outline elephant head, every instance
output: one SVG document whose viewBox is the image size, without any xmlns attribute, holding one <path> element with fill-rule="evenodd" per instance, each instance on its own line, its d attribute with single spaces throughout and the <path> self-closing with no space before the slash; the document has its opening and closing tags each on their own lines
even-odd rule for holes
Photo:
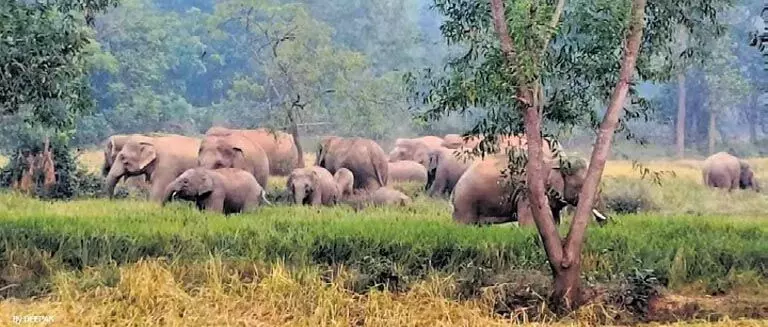
<svg viewBox="0 0 768 327">
<path fill-rule="evenodd" d="M 559 164 L 552 168 L 548 177 L 547 184 L 550 192 L 555 191 L 555 194 L 550 194 L 550 205 L 553 210 L 553 215 L 557 223 L 559 223 L 559 214 L 560 210 L 568 205 L 577 206 L 579 201 L 579 196 L 585 180 L 588 167 L 586 161 L 580 158 L 575 159 L 570 159 L 560 160 Z M 592 213 L 596 221 L 604 223 L 608 218 L 594 207 Z M 595 207 L 601 207 L 601 202 L 599 189 L 595 203 Z"/>
<path fill-rule="evenodd" d="M 197 167 L 199 168 L 188 169 L 167 186 L 165 190 L 162 203 L 165 204 L 177 197 L 186 200 L 193 201 L 207 196 L 214 191 L 213 179 L 210 177 L 205 168 Z"/>
<path fill-rule="evenodd" d="M 127 140 L 129 139 L 129 135 L 112 135 L 106 140 L 105 144 L 104 153 L 104 162 L 102 166 L 102 175 L 106 177 L 115 161 L 118 154 L 122 149 Z"/>
<path fill-rule="evenodd" d="M 326 161 L 330 148 L 337 142 L 341 140 L 341 137 L 335 136 L 324 136 L 319 143 L 316 153 L 315 165 L 317 166 L 324 167 L 330 169 L 333 167 L 327 167 Z"/>
<path fill-rule="evenodd" d="M 754 175 L 755 175 L 751 167 L 747 162 L 743 160 L 739 160 L 740 166 L 739 188 L 743 189 L 747 189 L 747 188 L 755 190 L 757 192 L 761 191 L 759 184 Z"/>
<path fill-rule="evenodd" d="M 286 183 L 286 187 L 290 190 L 294 197 L 294 203 L 298 205 L 307 204 L 311 199 L 311 195 L 315 192 L 319 182 L 319 175 L 315 170 L 295 169 L 289 177 Z"/>
<path fill-rule="evenodd" d="M 117 155 L 107 175 L 105 185 L 107 194 L 111 197 L 113 196 L 114 188 L 118 180 L 123 177 L 137 176 L 143 174 L 147 175 L 149 179 L 155 169 L 157 157 L 157 151 L 153 142 L 153 138 L 144 136 L 134 136 L 124 144 L 122 149 Z"/>
<path fill-rule="evenodd" d="M 198 155 L 198 165 L 210 169 L 238 167 L 244 167 L 246 159 L 243 149 L 247 148 L 247 144 L 242 144 L 246 141 L 236 135 L 219 136 L 207 135 L 201 144 Z"/>
<path fill-rule="evenodd" d="M 428 161 L 428 154 L 431 149 L 426 142 L 416 139 L 397 139 L 395 143 L 395 148 L 389 153 L 389 162 L 394 162 L 404 160 L 412 160 L 423 164 Z"/>
</svg>

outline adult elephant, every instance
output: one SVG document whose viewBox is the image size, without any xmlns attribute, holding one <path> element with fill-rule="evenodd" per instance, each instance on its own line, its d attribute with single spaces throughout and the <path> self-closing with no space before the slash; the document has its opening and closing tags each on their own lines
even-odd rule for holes
<svg viewBox="0 0 768 327">
<path fill-rule="evenodd" d="M 284 176 L 290 175 L 293 170 L 298 167 L 304 167 L 303 162 L 299 162 L 299 153 L 292 135 L 281 131 L 271 131 L 265 128 L 251 129 L 231 129 L 217 126 L 209 129 L 205 135 L 227 135 L 232 133 L 236 133 L 240 134 L 261 147 L 268 157 L 271 175 Z"/>
<path fill-rule="evenodd" d="M 387 155 L 377 143 L 369 139 L 357 137 L 346 138 L 335 136 L 323 137 L 317 149 L 315 165 L 325 168 L 332 174 L 335 174 L 338 169 L 345 168 L 352 172 L 354 179 L 353 188 L 356 190 L 364 189 L 368 191 L 374 191 L 379 188 L 387 185 L 389 174 L 388 168 Z"/>
<path fill-rule="evenodd" d="M 240 133 L 230 133 L 226 134 L 218 134 L 206 135 L 199 147 L 198 158 L 198 165 L 209 169 L 230 168 L 238 168 L 251 173 L 262 187 L 266 188 L 270 169 L 270 163 L 266 153 L 259 145 L 253 142 Z"/>
<path fill-rule="evenodd" d="M 465 139 L 459 134 L 448 134 L 443 137 L 444 140 L 441 146 L 450 149 L 459 149 L 461 148 L 470 150 L 475 148 L 481 140 L 481 138 L 477 136 L 467 137 L 469 138 Z"/>
<path fill-rule="evenodd" d="M 729 192 L 736 188 L 745 189 L 752 189 L 759 192 L 760 188 L 753 171 L 747 162 L 725 152 L 719 152 L 707 158 L 703 164 L 703 181 L 705 185 L 715 188 L 727 188 Z"/>
<path fill-rule="evenodd" d="M 453 219 L 459 223 L 466 224 L 496 224 L 517 221 L 521 215 L 525 218 L 526 211 L 531 209 L 524 197 L 518 181 L 522 176 L 509 176 L 504 170 L 509 166 L 509 160 L 507 154 L 498 154 L 472 164 L 458 181 L 451 196 L 451 203 L 453 207 Z M 548 189 L 557 191 L 548 193 L 552 213 L 556 223 L 560 223 L 560 212 L 567 204 L 578 205 L 578 196 L 586 174 L 586 164 L 582 161 L 573 161 L 572 164 L 560 167 L 552 156 L 549 148 L 545 142 L 544 147 L 545 156 L 544 171 L 546 175 L 545 183 Z M 597 210 L 593 210 L 593 214 L 598 221 L 602 221 L 607 218 Z"/>
<path fill-rule="evenodd" d="M 483 135 L 472 136 L 465 139 L 460 134 L 448 134 L 444 137 L 444 141 L 441 145 L 446 148 L 453 149 L 471 150 L 476 148 L 486 137 Z M 528 142 L 524 136 L 512 135 L 498 135 L 495 144 L 496 144 L 500 152 L 502 152 L 507 149 L 522 146 L 524 146 Z"/>
<path fill-rule="evenodd" d="M 432 150 L 441 147 L 442 140 L 438 143 L 434 141 L 430 142 L 425 141 L 424 138 L 417 138 L 415 139 L 397 139 L 397 140 L 393 149 L 389 154 L 389 162 L 394 162 L 408 160 L 423 163 L 427 162 L 428 153 Z"/>
<path fill-rule="evenodd" d="M 201 142 L 194 138 L 178 135 L 171 135 L 154 137 L 143 135 L 135 134 L 129 136 L 116 156 L 107 174 L 104 187 L 106 192 L 110 197 L 114 197 L 114 189 L 117 182 L 120 178 L 138 176 L 143 175 L 150 186 L 149 198 L 161 203 L 165 187 L 185 171 L 197 165 L 197 153 Z"/>
<path fill-rule="evenodd" d="M 473 162 L 473 160 L 459 151 L 442 147 L 441 148 L 430 151 L 428 155 L 427 172 L 427 182 L 425 188 L 429 196 L 433 197 L 440 196 L 451 193 L 460 178 Z"/>
</svg>

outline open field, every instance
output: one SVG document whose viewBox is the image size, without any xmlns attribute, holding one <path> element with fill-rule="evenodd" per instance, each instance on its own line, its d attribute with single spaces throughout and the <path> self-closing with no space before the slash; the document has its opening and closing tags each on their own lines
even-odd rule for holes
<svg viewBox="0 0 768 327">
<path fill-rule="evenodd" d="M 533 321 L 544 324 L 581 325 L 705 319 L 699 326 L 762 326 L 766 322 L 739 318 L 766 319 L 768 315 L 768 211 L 765 195 L 740 190 L 729 194 L 703 188 L 697 161 L 649 161 L 643 166 L 655 171 L 674 170 L 676 174 L 663 176 L 661 186 L 642 179 L 629 161 L 612 161 L 606 169 L 604 191 L 609 197 L 646 197 L 652 208 L 640 214 L 615 215 L 615 222 L 602 228 L 592 226 L 584 254 L 584 276 L 594 293 L 594 302 L 569 316 L 555 321 L 541 304 L 549 286 L 548 269 L 535 230 L 507 225 L 479 228 L 454 225 L 447 201 L 423 198 L 417 185 L 397 185 L 416 199 L 409 208 L 371 208 L 358 213 L 347 207 L 319 208 L 276 206 L 262 208 L 256 213 L 228 217 L 198 212 L 186 204 L 174 204 L 164 209 L 142 200 L 85 199 L 68 202 L 44 202 L 9 193 L 0 194 L 0 315 L 0 325 L 12 320 L 10 315 L 54 315 L 57 325 L 164 325 L 409 326 L 494 326 Z M 652 286 L 661 287 L 661 295 L 645 305 L 649 311 L 640 315 L 625 299 Z M 90 152 L 80 156 L 81 162 L 97 173 L 102 154 Z M 768 178 L 768 159 L 751 160 L 760 178 Z M 284 187 L 284 178 L 273 177 L 269 184 L 270 193 Z"/>
</svg>

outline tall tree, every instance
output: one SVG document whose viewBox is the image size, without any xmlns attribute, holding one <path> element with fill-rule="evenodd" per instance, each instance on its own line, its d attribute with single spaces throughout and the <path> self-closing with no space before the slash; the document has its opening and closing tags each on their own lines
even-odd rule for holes
<svg viewBox="0 0 768 327">
<path fill-rule="evenodd" d="M 448 18 L 441 28 L 448 42 L 461 44 L 466 52 L 450 61 L 447 73 L 442 76 L 426 75 L 428 92 L 416 92 L 418 98 L 430 106 L 426 116 L 437 119 L 449 111 L 463 112 L 472 107 L 485 108 L 486 116 L 468 133 L 501 134 L 525 132 L 528 139 L 525 188 L 536 226 L 542 239 L 554 278 L 553 301 L 559 306 L 568 308 L 580 304 L 580 289 L 581 252 L 592 207 L 614 134 L 617 129 L 627 130 L 622 117 L 639 117 L 648 103 L 637 96 L 633 81 L 638 72 L 641 79 L 670 80 L 672 76 L 669 63 L 650 65 L 669 52 L 675 38 L 675 28 L 679 23 L 695 31 L 700 21 L 704 25 L 717 24 L 717 12 L 710 1 L 686 1 L 682 4 L 661 2 L 629 1 L 504 1 L 435 0 L 436 8 Z M 584 123 L 597 129 L 597 136 L 576 212 L 567 235 L 562 239 L 553 221 L 545 193 L 543 173 L 542 132 L 550 132 Z M 592 108 L 606 106 L 602 119 Z M 641 45 L 650 50 L 640 56 Z M 412 91 L 421 89 L 412 85 Z M 649 34 L 642 34 L 647 27 Z"/>
</svg>

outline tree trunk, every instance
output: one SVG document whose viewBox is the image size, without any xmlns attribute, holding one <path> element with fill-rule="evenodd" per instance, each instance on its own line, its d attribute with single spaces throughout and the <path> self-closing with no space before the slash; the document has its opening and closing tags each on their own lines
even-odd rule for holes
<svg viewBox="0 0 768 327">
<path fill-rule="evenodd" d="M 710 155 L 714 154 L 716 142 L 716 114 L 713 110 L 709 112 L 708 136 L 708 154 Z"/>
<path fill-rule="evenodd" d="M 685 84 L 686 80 L 684 71 L 678 74 L 678 107 L 676 127 L 676 153 L 678 158 L 680 159 L 684 158 L 685 145 L 686 107 L 686 88 Z"/>
<path fill-rule="evenodd" d="M 575 276 L 580 273 L 581 263 L 581 253 L 587 228 L 597 194 L 598 188 L 610 150 L 613 136 L 624 107 L 636 64 L 641 45 L 644 25 L 644 12 L 646 5 L 646 0 L 633 0 L 632 4 L 630 24 L 624 48 L 619 79 L 612 94 L 608 108 L 600 125 L 597 139 L 592 154 L 586 177 L 580 193 L 578 206 L 565 242 L 564 255 L 561 267 L 565 273 L 556 276 L 555 287 L 555 296 L 562 296 L 566 304 L 573 305 L 578 305 L 577 299 L 580 294 L 580 279 Z"/>
<path fill-rule="evenodd" d="M 750 137 L 750 143 L 754 145 L 757 143 L 757 122 L 758 118 L 757 113 L 757 95 L 755 94 L 750 95 L 750 99 L 747 110 L 748 110 L 747 116 L 748 120 Z"/>
<path fill-rule="evenodd" d="M 304 154 L 302 146 L 300 141 L 300 137 L 297 123 L 293 114 L 292 109 L 289 115 L 291 116 L 290 121 L 290 132 L 293 137 L 294 143 L 298 152 L 297 161 L 298 159 L 297 168 L 305 168 L 304 158 Z"/>
</svg>

